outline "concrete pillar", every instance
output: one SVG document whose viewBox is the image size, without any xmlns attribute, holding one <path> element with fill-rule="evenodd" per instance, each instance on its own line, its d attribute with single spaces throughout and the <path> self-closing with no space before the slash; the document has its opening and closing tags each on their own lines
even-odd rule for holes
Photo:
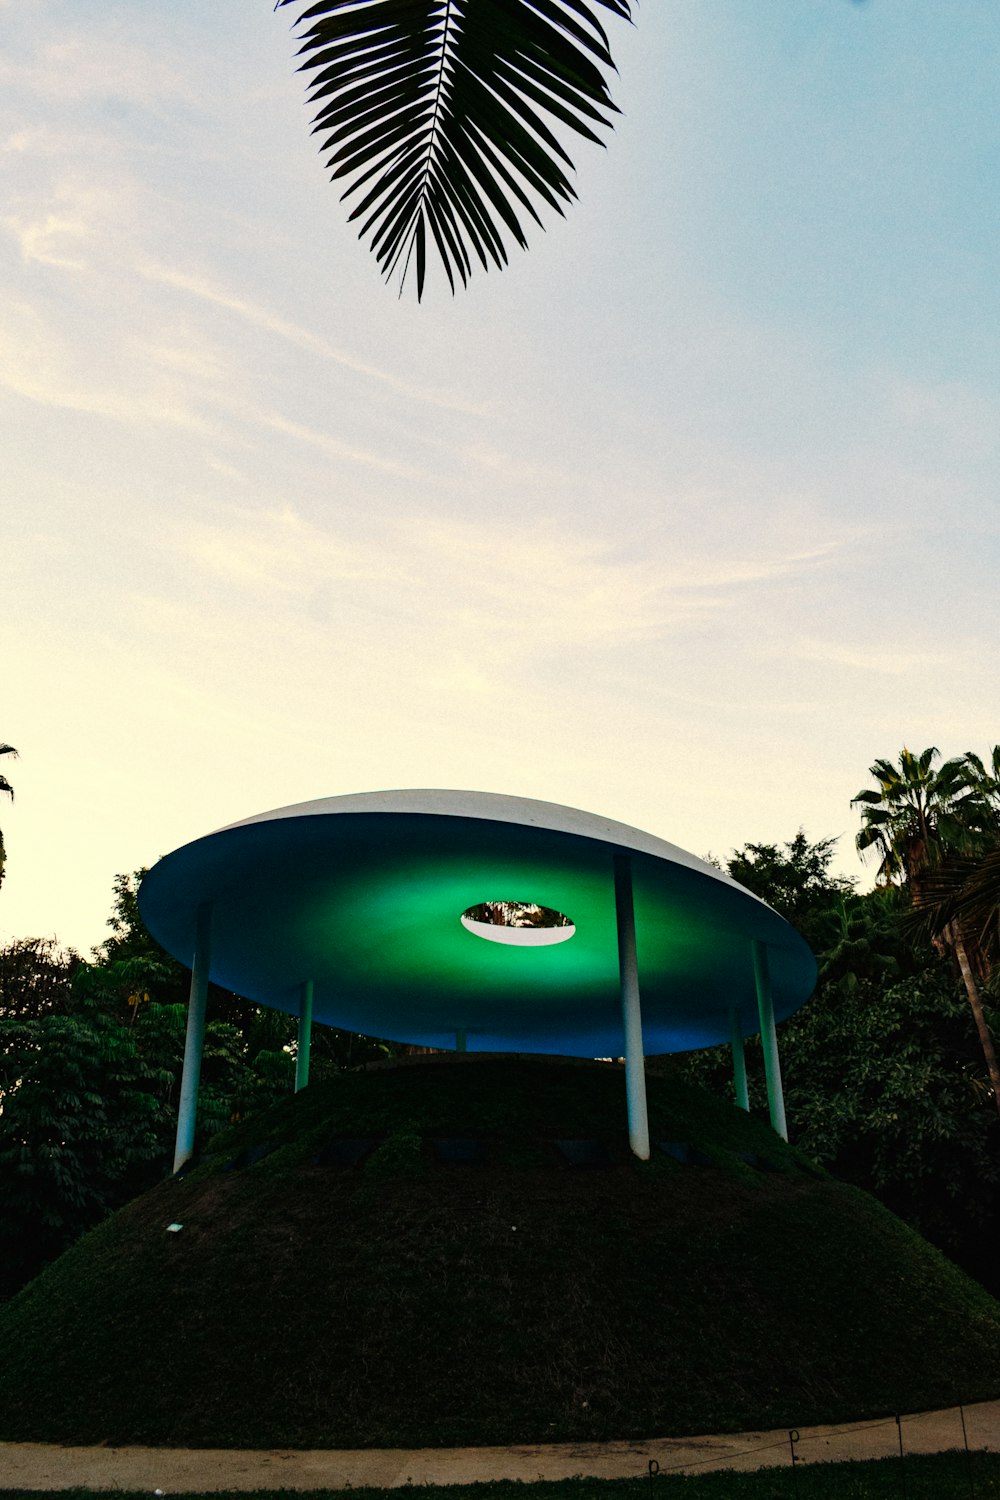
<svg viewBox="0 0 1000 1500">
<path fill-rule="evenodd" d="M 730 1042 L 733 1066 L 735 1101 L 739 1108 L 749 1112 L 749 1096 L 743 1037 L 739 1013 L 735 1006 L 729 1010 Z"/>
<path fill-rule="evenodd" d="M 774 1018 L 768 958 L 766 946 L 755 938 L 752 943 L 754 975 L 755 979 L 768 1100 L 771 1123 L 776 1132 L 787 1141 L 788 1136 L 784 1105 L 778 1048 Z"/>
<path fill-rule="evenodd" d="M 178 1118 L 173 1171 L 177 1171 L 193 1155 L 196 1125 L 199 1082 L 204 1042 L 210 951 L 211 908 L 207 903 L 197 909 L 195 944 L 193 959 L 185 1046 L 178 1112 Z"/>
<path fill-rule="evenodd" d="M 626 1088 L 630 1145 L 635 1156 L 648 1161 L 650 1154 L 644 1063 L 631 867 L 631 859 L 625 855 L 616 855 L 614 859 L 615 889 L 621 994 L 623 1018 Z"/>
<path fill-rule="evenodd" d="M 301 985 L 297 1043 L 296 1064 L 294 1089 L 296 1093 L 307 1086 L 309 1078 L 314 986 L 313 980 L 309 979 Z"/>
</svg>

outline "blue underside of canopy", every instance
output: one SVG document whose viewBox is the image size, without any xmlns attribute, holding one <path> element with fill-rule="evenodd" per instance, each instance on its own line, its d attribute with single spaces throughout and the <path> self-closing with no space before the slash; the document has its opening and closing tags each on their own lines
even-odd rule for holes
<svg viewBox="0 0 1000 1500">
<path fill-rule="evenodd" d="M 451 1048 L 462 1031 L 469 1051 L 515 1051 L 586 1056 L 619 1056 L 623 1049 L 613 868 L 615 853 L 629 854 L 632 869 L 644 1042 L 647 1054 L 689 1050 L 728 1040 L 732 1007 L 746 1036 L 759 1030 L 751 948 L 754 938 L 767 947 L 776 1020 L 785 1019 L 809 997 L 816 979 L 815 960 L 799 934 L 769 907 L 708 868 L 695 868 L 621 844 L 521 822 L 391 811 L 294 816 L 294 810 L 220 831 L 178 849 L 151 869 L 140 888 L 140 910 L 152 934 L 171 954 L 191 964 L 198 907 L 211 906 L 211 980 L 263 1005 L 296 1014 L 304 981 L 314 981 L 313 1019 L 346 1029 L 419 1045 Z M 463 927 L 460 914 L 483 900 L 527 900 L 566 913 L 577 927 L 572 940 L 551 947 L 523 948 L 486 942 Z"/>
</svg>

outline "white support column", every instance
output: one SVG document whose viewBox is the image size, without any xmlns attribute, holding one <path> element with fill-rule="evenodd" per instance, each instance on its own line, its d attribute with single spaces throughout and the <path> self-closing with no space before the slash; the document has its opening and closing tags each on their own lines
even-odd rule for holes
<svg viewBox="0 0 1000 1500">
<path fill-rule="evenodd" d="M 178 1118 L 173 1171 L 177 1171 L 193 1155 L 197 1114 L 197 1106 L 205 1027 L 210 951 L 211 907 L 205 903 L 197 910 L 195 945 L 193 959 L 185 1047 L 178 1111 Z"/>
<path fill-rule="evenodd" d="M 768 958 L 766 946 L 754 938 L 752 945 L 754 974 L 756 986 L 767 1092 L 771 1123 L 776 1132 L 787 1141 L 788 1136 L 784 1105 L 778 1048 L 774 1018 Z"/>
<path fill-rule="evenodd" d="M 650 1155 L 641 1017 L 630 857 L 617 854 L 614 858 L 615 888 L 622 1009 L 623 1016 L 626 1089 L 630 1146 L 634 1154 L 642 1160 L 648 1160 Z"/>
<path fill-rule="evenodd" d="M 298 1092 L 307 1086 L 309 1077 L 314 988 L 314 981 L 310 978 L 301 985 L 300 1004 L 297 1039 L 296 1062 L 294 1092 Z"/>
<path fill-rule="evenodd" d="M 730 1042 L 733 1066 L 735 1099 L 737 1106 L 747 1112 L 750 1108 L 743 1036 L 738 1009 L 733 1007 L 729 1010 Z"/>
</svg>

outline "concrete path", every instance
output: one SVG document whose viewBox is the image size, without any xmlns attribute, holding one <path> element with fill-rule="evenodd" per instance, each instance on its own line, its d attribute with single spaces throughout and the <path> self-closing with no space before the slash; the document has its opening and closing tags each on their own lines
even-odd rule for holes
<svg viewBox="0 0 1000 1500">
<path fill-rule="evenodd" d="M 536 1445 L 517 1447 L 398 1450 L 253 1450 L 62 1446 L 0 1443 L 0 1491 L 85 1488 L 171 1494 L 195 1491 L 248 1491 L 256 1489 L 334 1490 L 352 1487 L 466 1483 L 506 1478 L 528 1481 L 586 1476 L 609 1478 L 646 1476 L 654 1460 L 662 1473 L 723 1469 L 746 1470 L 791 1463 L 789 1431 L 776 1431 L 630 1442 Z M 969 1447 L 1000 1451 L 1000 1400 L 963 1408 L 904 1416 L 898 1428 L 894 1419 L 799 1429 L 795 1450 L 802 1463 L 897 1456 L 901 1433 L 904 1453 L 924 1453 L 964 1447 L 963 1416 Z"/>
</svg>

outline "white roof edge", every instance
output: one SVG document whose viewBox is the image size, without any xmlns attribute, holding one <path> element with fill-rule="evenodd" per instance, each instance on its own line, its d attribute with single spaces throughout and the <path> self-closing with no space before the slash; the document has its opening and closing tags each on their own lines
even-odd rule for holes
<svg viewBox="0 0 1000 1500">
<path fill-rule="evenodd" d="M 660 838 L 639 829 L 576 808 L 532 799 L 482 791 L 435 789 L 395 789 L 322 798 L 267 811 L 215 830 L 221 832 L 274 820 L 302 817 L 353 814 L 403 813 L 480 819 L 540 828 L 604 842 L 678 864 L 715 879 L 768 906 L 766 902 L 717 867 Z"/>
</svg>

